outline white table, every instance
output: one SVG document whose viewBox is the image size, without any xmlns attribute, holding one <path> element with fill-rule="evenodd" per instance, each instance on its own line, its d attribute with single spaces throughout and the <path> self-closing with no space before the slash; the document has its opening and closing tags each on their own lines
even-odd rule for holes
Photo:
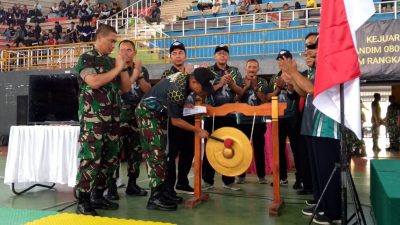
<svg viewBox="0 0 400 225">
<path fill-rule="evenodd" d="M 5 176 L 4 183 L 10 185 L 14 188 L 14 184 L 26 184 L 52 182 L 50 183 L 66 184 L 71 187 L 75 186 L 78 165 L 79 161 L 77 156 L 79 149 L 78 136 L 79 138 L 79 126 L 64 126 L 12 126 L 10 130 L 10 134 L 7 158 L 5 172 Z"/>
</svg>

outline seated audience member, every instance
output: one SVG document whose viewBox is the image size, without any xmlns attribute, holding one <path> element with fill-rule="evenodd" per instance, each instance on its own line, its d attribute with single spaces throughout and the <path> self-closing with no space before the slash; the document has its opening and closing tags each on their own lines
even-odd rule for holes
<svg viewBox="0 0 400 225">
<path fill-rule="evenodd" d="M 213 4 L 212 9 L 211 9 L 214 16 L 215 18 L 219 12 L 220 8 L 222 4 L 222 0 L 213 0 Z"/>
<path fill-rule="evenodd" d="M 253 12 L 255 13 L 253 14 L 262 13 L 262 9 L 260 4 L 257 3 L 255 6 L 255 8 Z"/>
<path fill-rule="evenodd" d="M 197 6 L 198 10 L 202 11 L 202 15 L 203 13 L 203 11 L 209 9 L 211 9 L 213 6 L 213 4 L 212 0 L 198 0 L 198 4 Z"/>
<path fill-rule="evenodd" d="M 273 12 L 278 10 L 274 8 L 272 4 L 272 2 L 269 2 L 267 5 L 267 7 L 265 11 L 266 12 Z"/>
<path fill-rule="evenodd" d="M 287 10 L 289 10 L 289 6 L 288 3 L 284 3 L 282 7 L 284 11 Z"/>
<path fill-rule="evenodd" d="M 46 45 L 56 45 L 57 43 L 57 42 L 53 34 L 54 33 L 49 33 L 48 35 L 48 39 L 46 43 Z"/>
<path fill-rule="evenodd" d="M 247 2 L 243 1 L 242 1 L 238 10 L 238 14 L 241 15 L 247 15 L 249 12 L 249 5 L 245 3 Z"/>
<path fill-rule="evenodd" d="M 317 4 L 315 0 L 306 0 L 306 8 L 317 8 Z"/>
<path fill-rule="evenodd" d="M 233 15 L 235 13 L 237 5 L 239 4 L 239 0 L 228 0 L 228 6 L 226 8 L 228 12 L 229 15 Z"/>
<path fill-rule="evenodd" d="M 152 22 L 156 22 L 158 26 L 160 24 L 160 20 L 161 12 L 156 2 L 153 2 L 150 11 L 150 16 L 146 16 L 144 17 L 147 23 L 151 24 Z"/>
</svg>

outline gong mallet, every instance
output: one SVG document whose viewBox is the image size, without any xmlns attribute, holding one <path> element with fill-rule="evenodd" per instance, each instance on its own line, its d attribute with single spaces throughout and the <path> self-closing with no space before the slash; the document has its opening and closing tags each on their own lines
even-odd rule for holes
<svg viewBox="0 0 400 225">
<path fill-rule="evenodd" d="M 224 140 L 220 138 L 213 136 L 210 135 L 209 138 L 220 142 L 224 143 L 225 150 L 224 148 L 223 152 L 223 156 L 227 158 L 232 158 L 234 156 L 234 152 L 232 148 L 231 148 L 233 144 L 233 140 L 229 138 L 228 138 Z"/>
</svg>

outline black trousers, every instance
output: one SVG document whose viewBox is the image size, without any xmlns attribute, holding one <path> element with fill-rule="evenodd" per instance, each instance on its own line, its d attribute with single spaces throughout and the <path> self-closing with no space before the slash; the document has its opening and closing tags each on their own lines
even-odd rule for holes
<svg viewBox="0 0 400 225">
<path fill-rule="evenodd" d="M 189 184 L 188 175 L 190 171 L 192 165 L 194 154 L 194 133 L 186 130 L 181 129 L 171 124 L 171 120 L 169 118 L 168 131 L 168 145 L 167 166 L 166 176 L 165 183 L 168 188 L 174 189 L 175 183 L 183 185 Z M 189 116 L 187 117 L 183 117 L 183 119 L 193 125 L 194 125 L 194 116 Z M 179 154 L 178 169 L 178 179 L 176 179 L 176 159 Z"/>
<path fill-rule="evenodd" d="M 297 121 L 296 125 L 298 144 L 298 157 L 299 169 L 297 172 L 300 174 L 301 180 L 303 184 L 303 189 L 307 191 L 312 191 L 313 187 L 312 184 L 312 180 L 310 164 L 309 155 L 309 148 L 307 145 L 305 136 L 301 135 L 301 127 L 303 114 L 304 113 L 300 112 L 297 116 Z"/>
<path fill-rule="evenodd" d="M 293 153 L 296 169 L 296 180 L 301 182 L 301 168 L 299 158 L 299 149 L 300 147 L 298 141 L 299 132 L 296 128 L 297 117 L 289 117 L 287 118 L 279 119 L 279 147 L 280 179 L 283 180 L 287 179 L 287 169 L 286 152 L 285 154 L 286 148 L 286 138 L 289 137 L 290 143 L 291 148 Z"/>
<path fill-rule="evenodd" d="M 311 137 L 311 142 L 315 159 L 316 176 L 318 180 L 319 191 L 321 194 L 328 181 L 331 174 L 335 167 L 335 164 L 340 162 L 340 140 L 330 138 L 316 137 Z M 339 219 L 341 215 L 341 184 L 340 169 L 337 169 L 331 180 L 323 197 L 321 200 L 322 205 L 320 209 L 324 212 L 327 217 L 333 220 L 335 219 Z"/>
<path fill-rule="evenodd" d="M 312 183 L 312 187 L 314 200 L 318 200 L 319 199 L 321 194 L 319 186 L 320 182 L 320 177 L 317 176 L 316 165 L 316 160 L 314 152 L 315 151 L 313 147 L 312 141 L 312 137 L 310 136 L 303 136 L 307 147 L 307 151 L 308 155 L 307 155 L 309 162 L 310 168 L 310 172 L 309 176 L 311 177 Z"/>
<path fill-rule="evenodd" d="M 206 156 L 204 154 L 202 168 L 203 174 L 202 172 L 202 177 L 204 181 L 210 184 L 214 184 L 214 179 L 215 171 L 210 164 Z M 215 130 L 222 127 L 233 127 L 237 128 L 236 117 L 227 116 L 225 117 L 215 117 L 214 126 Z M 210 134 L 212 133 L 212 129 L 213 121 L 212 117 L 206 117 L 204 121 L 205 128 Z M 228 185 L 234 183 L 235 179 L 235 177 L 222 176 L 222 180 L 225 185 Z"/>
<path fill-rule="evenodd" d="M 260 178 L 264 178 L 266 174 L 265 171 L 265 160 L 264 153 L 265 139 L 264 135 L 266 131 L 266 124 L 264 123 L 254 124 L 253 139 L 253 145 L 255 164 L 256 164 L 257 176 Z M 251 136 L 251 132 L 252 124 L 240 124 L 239 127 L 240 130 L 245 133 L 248 138 L 252 137 Z M 246 173 L 244 173 L 239 176 L 241 177 L 245 177 Z"/>
</svg>

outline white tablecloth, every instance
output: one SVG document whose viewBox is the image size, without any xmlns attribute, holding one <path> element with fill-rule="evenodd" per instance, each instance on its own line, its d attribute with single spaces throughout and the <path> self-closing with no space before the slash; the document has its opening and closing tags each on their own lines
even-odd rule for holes
<svg viewBox="0 0 400 225">
<path fill-rule="evenodd" d="M 79 126 L 12 126 L 10 130 L 10 134 L 7 158 L 4 183 L 10 185 L 13 183 L 19 184 L 24 183 L 34 183 L 49 182 L 62 184 L 66 184 L 71 187 L 75 186 L 78 163 L 78 159 L 77 155 L 79 150 L 78 138 L 79 134 Z"/>
</svg>

